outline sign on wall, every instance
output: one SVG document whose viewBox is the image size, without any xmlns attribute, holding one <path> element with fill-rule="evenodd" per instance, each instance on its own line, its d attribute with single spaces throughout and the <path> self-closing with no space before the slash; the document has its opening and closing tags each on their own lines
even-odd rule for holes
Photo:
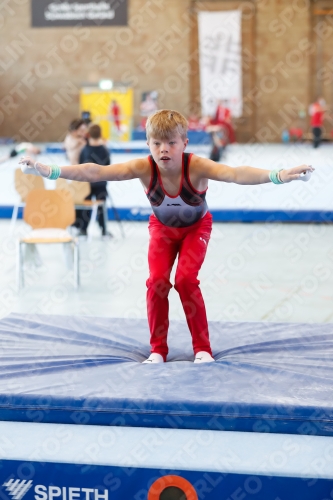
<svg viewBox="0 0 333 500">
<path fill-rule="evenodd" d="M 200 79 L 201 93 L 201 102 L 203 115 L 214 116 L 219 100 L 227 101 L 227 107 L 231 110 L 232 116 L 239 117 L 242 113 L 242 77 L 241 54 L 241 28 L 242 14 L 240 10 L 234 11 L 221 11 L 199 12 L 198 18 L 199 38 Z"/>
<path fill-rule="evenodd" d="M 86 111 L 90 111 L 90 116 L 93 122 L 99 124 L 102 130 L 103 139 L 115 141 L 129 141 L 131 136 L 133 109 L 133 89 L 129 88 L 115 89 L 107 91 L 88 87 L 83 87 L 80 93 L 80 108 L 81 112 Z"/>
<path fill-rule="evenodd" d="M 79 24 L 85 26 L 123 26 L 127 25 L 127 0 L 55 0 L 31 0 L 31 11 L 32 27 L 46 27 L 75 26 Z"/>
</svg>

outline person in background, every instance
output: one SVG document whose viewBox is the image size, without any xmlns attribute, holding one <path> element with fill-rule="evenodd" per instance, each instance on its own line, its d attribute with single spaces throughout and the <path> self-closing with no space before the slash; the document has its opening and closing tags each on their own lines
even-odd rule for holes
<svg viewBox="0 0 333 500">
<path fill-rule="evenodd" d="M 310 121 L 312 130 L 313 138 L 313 147 L 318 148 L 321 142 L 322 136 L 322 129 L 324 117 L 324 114 L 326 110 L 326 103 L 324 99 L 319 96 L 314 103 L 310 105 L 309 112 L 311 117 Z"/>
<path fill-rule="evenodd" d="M 215 115 L 212 121 L 212 125 L 219 125 L 225 129 L 227 133 L 228 144 L 234 143 L 236 141 L 235 137 L 235 133 L 232 125 L 231 116 L 231 112 L 227 105 L 227 100 L 219 100 L 218 103 Z"/>
<path fill-rule="evenodd" d="M 32 156 L 36 156 L 36 155 L 41 153 L 41 149 L 31 143 L 27 142 L 24 142 L 17 144 L 10 152 L 1 157 L 0 158 L 0 164 L 5 162 L 11 158 L 12 158 L 20 154 L 22 154 Z"/>
<path fill-rule="evenodd" d="M 87 143 L 88 126 L 83 118 L 78 118 L 73 120 L 72 120 L 68 128 L 68 131 L 64 141 L 64 146 L 68 160 L 71 165 L 79 163 L 80 153 Z M 80 209 L 76 209 L 76 219 L 72 226 L 80 232 L 82 228 L 83 222 L 84 211 Z"/>
<path fill-rule="evenodd" d="M 65 147 L 67 157 L 71 165 L 78 164 L 79 160 L 80 153 L 83 148 L 87 142 L 87 137 L 88 127 L 83 119 L 79 118 L 80 119 L 75 119 L 70 123 L 67 134 L 64 141 L 64 149 Z"/>
<path fill-rule="evenodd" d="M 119 134 L 121 130 L 121 120 L 120 122 L 121 109 L 119 105 L 116 100 L 112 100 L 111 107 L 110 111 L 111 111 L 112 120 L 115 127 L 116 132 Z"/>
<path fill-rule="evenodd" d="M 201 129 L 203 128 L 199 118 L 196 114 L 191 114 L 188 118 L 188 130 L 193 131 L 203 130 Z"/>
<path fill-rule="evenodd" d="M 142 100 L 140 106 L 140 114 L 142 118 L 140 124 L 141 128 L 145 129 L 146 123 L 149 115 L 150 115 L 156 111 L 158 107 L 157 102 L 157 97 L 158 95 L 156 91 L 149 91 L 151 92 L 146 92 L 142 94 Z"/>
<path fill-rule="evenodd" d="M 218 124 L 212 125 L 214 124 L 210 124 L 206 126 L 206 132 L 210 134 L 211 140 L 211 149 L 209 159 L 213 161 L 218 162 L 222 159 L 224 151 L 228 142 L 228 134 L 227 129 L 222 125 Z"/>
<path fill-rule="evenodd" d="M 101 134 L 101 129 L 99 125 L 95 124 L 90 124 L 88 131 L 88 142 L 80 152 L 79 160 L 79 164 L 93 163 L 106 166 L 111 163 L 110 155 L 108 150 L 105 146 Z M 86 236 L 91 214 L 91 210 L 77 210 L 75 225 L 79 230 L 79 236 Z M 94 196 L 97 200 L 101 200 L 105 201 L 107 197 L 107 181 L 99 181 L 97 182 L 90 183 L 91 189 L 91 193 L 85 198 L 90 201 Z M 113 236 L 107 230 L 103 207 L 99 206 L 97 214 L 97 220 L 102 232 L 102 236 Z"/>
</svg>

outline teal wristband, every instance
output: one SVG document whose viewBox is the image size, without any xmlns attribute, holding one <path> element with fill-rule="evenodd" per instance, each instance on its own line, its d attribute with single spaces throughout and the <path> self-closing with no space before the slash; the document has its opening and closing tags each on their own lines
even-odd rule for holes
<svg viewBox="0 0 333 500">
<path fill-rule="evenodd" d="M 269 179 L 275 184 L 282 184 L 284 183 L 280 180 L 279 173 L 279 172 L 284 169 L 275 169 L 271 171 L 270 171 L 269 175 Z"/>
<path fill-rule="evenodd" d="M 50 165 L 51 172 L 50 172 L 49 176 L 46 177 L 51 180 L 55 180 L 58 179 L 61 173 L 61 168 L 57 165 Z"/>
</svg>

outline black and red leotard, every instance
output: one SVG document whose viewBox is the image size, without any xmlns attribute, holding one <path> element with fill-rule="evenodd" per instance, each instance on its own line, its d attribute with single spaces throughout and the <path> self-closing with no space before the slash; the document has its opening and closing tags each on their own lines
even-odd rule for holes
<svg viewBox="0 0 333 500">
<path fill-rule="evenodd" d="M 203 191 L 197 191 L 192 185 L 189 176 L 189 167 L 193 153 L 183 153 L 182 166 L 182 174 L 179 192 L 175 196 L 171 196 L 165 192 L 158 167 L 152 156 L 148 156 L 151 166 L 151 177 L 150 184 L 146 192 L 146 194 L 151 205 L 154 213 L 158 220 L 163 224 L 170 227 L 188 227 L 199 221 L 207 212 L 206 193 L 207 189 Z"/>
</svg>

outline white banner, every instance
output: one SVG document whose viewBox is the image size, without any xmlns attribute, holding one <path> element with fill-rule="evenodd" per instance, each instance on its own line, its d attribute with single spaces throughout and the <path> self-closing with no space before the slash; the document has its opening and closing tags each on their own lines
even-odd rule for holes
<svg viewBox="0 0 333 500">
<path fill-rule="evenodd" d="M 232 116 L 237 117 L 241 116 L 242 112 L 242 76 L 241 43 L 241 31 L 242 13 L 240 9 L 235 11 L 221 11 L 199 12 L 198 16 L 199 40 L 200 79 L 202 115 L 214 116 L 216 111 L 217 105 L 219 100 L 226 100 L 227 107 L 231 110 Z"/>
</svg>

